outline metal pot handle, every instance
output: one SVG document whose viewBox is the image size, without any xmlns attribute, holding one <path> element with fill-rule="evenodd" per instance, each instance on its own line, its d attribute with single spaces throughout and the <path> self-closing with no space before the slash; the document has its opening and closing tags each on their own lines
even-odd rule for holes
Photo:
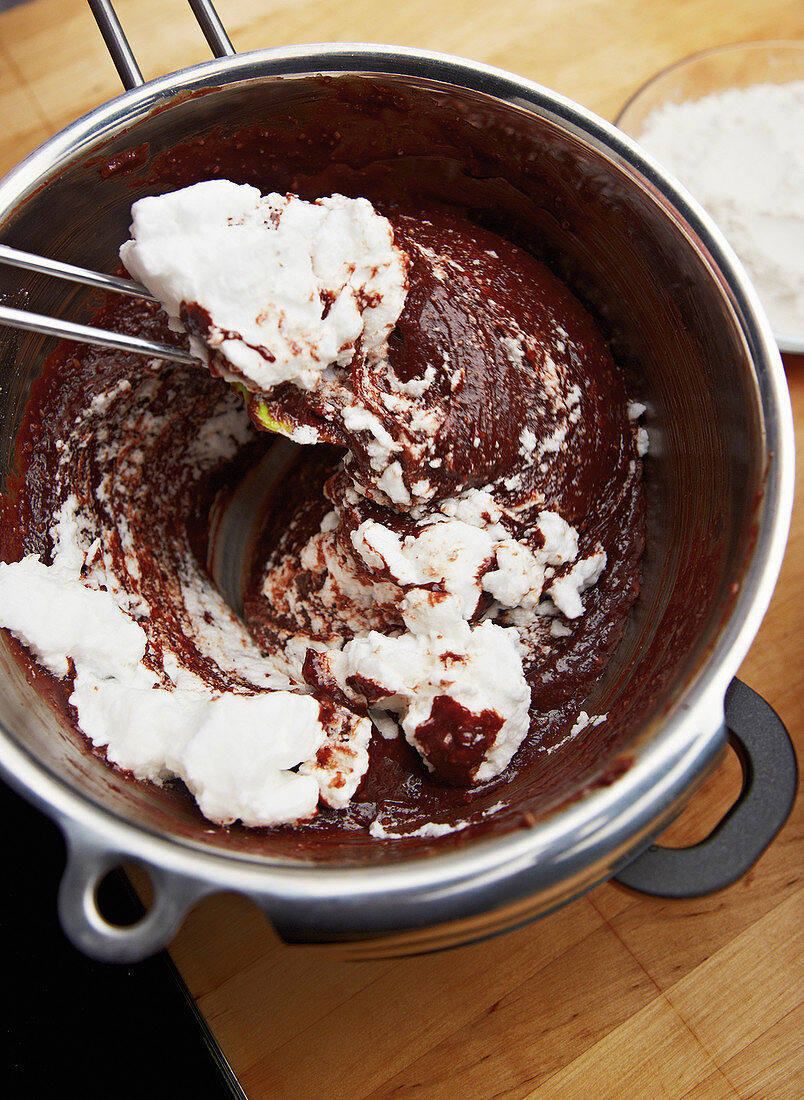
<svg viewBox="0 0 804 1100">
<path fill-rule="evenodd" d="M 112 851 L 84 828 L 68 818 L 59 821 L 67 846 L 67 864 L 59 886 L 58 913 L 63 930 L 76 948 L 99 961 L 122 963 L 138 962 L 156 953 L 170 942 L 190 908 L 204 896 L 215 890 L 210 884 L 148 864 L 142 866 L 151 878 L 155 900 L 143 917 L 134 924 L 122 926 L 110 923 L 100 911 L 97 899 L 98 888 L 107 873 L 130 859 L 125 853 Z"/>
<path fill-rule="evenodd" d="M 130 90 L 145 83 L 143 76 L 110 0 L 87 0 L 125 89 Z M 215 57 L 234 56 L 236 52 L 210 0 L 189 0 L 190 7 Z"/>
<path fill-rule="evenodd" d="M 709 894 L 731 885 L 747 872 L 781 829 L 792 808 L 797 786 L 797 765 L 794 749 L 784 724 L 768 703 L 752 689 L 735 678 L 727 691 L 725 701 L 725 722 L 730 741 L 740 760 L 743 771 L 743 786 L 735 803 L 707 838 L 691 847 L 678 849 L 652 845 L 614 877 L 620 884 L 650 895 L 672 898 L 689 898 Z"/>
</svg>

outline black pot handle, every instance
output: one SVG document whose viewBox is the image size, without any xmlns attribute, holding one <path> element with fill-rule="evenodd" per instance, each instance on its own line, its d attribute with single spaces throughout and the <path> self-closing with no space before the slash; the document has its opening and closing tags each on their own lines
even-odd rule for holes
<svg viewBox="0 0 804 1100">
<path fill-rule="evenodd" d="M 741 681 L 733 679 L 725 697 L 725 721 L 731 743 L 737 753 L 743 769 L 743 787 L 735 803 L 708 837 L 691 847 L 678 849 L 652 845 L 614 877 L 620 884 L 651 895 L 673 898 L 687 898 L 705 895 L 729 886 L 746 873 L 781 829 L 792 808 L 797 786 L 797 767 L 794 749 L 784 724 L 767 702 Z"/>
</svg>

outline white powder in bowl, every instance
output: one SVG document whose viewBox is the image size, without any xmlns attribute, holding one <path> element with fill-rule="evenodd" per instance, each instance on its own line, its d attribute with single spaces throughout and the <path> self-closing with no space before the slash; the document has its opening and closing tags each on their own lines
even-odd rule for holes
<svg viewBox="0 0 804 1100">
<path fill-rule="evenodd" d="M 638 136 L 641 144 L 673 173 L 713 217 L 741 259 L 755 285 L 777 336 L 804 338 L 804 80 L 781 84 L 761 84 L 727 90 L 692 101 L 665 104 L 648 115 Z"/>
</svg>

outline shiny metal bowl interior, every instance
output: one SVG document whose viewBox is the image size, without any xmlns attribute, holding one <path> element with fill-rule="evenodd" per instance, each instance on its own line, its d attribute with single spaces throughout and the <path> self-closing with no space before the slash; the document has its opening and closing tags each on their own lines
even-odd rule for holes
<svg viewBox="0 0 804 1100">
<path fill-rule="evenodd" d="M 2 641 L 1 760 L 14 781 L 50 812 L 106 833 L 115 850 L 235 888 L 300 898 L 311 889 L 310 867 L 323 874 L 312 888 L 331 899 L 369 889 L 369 870 L 392 895 L 395 882 L 413 890 L 450 872 L 477 873 L 514 858 L 550 867 L 554 879 L 585 863 L 595 863 L 582 884 L 605 877 L 623 854 L 668 820 L 723 747 L 722 697 L 758 626 L 778 574 L 791 508 L 791 439 L 783 376 L 770 331 L 726 245 L 701 213 L 681 199 L 627 138 L 562 98 L 504 73 L 452 59 L 377 48 L 303 48 L 211 62 L 128 93 L 60 134 L 0 184 L 2 239 L 16 246 L 101 270 L 114 270 L 134 199 L 154 189 L 149 167 L 169 150 L 198 139 L 291 118 L 302 128 L 327 118 L 342 192 L 381 198 L 388 176 L 509 235 L 552 265 L 595 315 L 629 380 L 632 397 L 646 404 L 651 447 L 646 466 L 648 533 L 641 595 L 624 639 L 586 709 L 617 716 L 604 740 L 584 735 L 553 756 L 543 773 L 518 776 L 506 794 L 512 806 L 476 844 L 422 842 L 416 847 L 355 837 L 337 845 L 300 843 L 290 835 L 213 830 L 181 794 L 137 784 L 113 772 L 61 723 L 6 641 Z M 16 437 L 26 401 L 52 343 L 40 336 L 4 331 L 0 343 L 0 475 L 13 479 Z M 80 320 L 88 308 L 84 292 L 30 274 L 2 272 L 2 298 Z M 300 150 L 296 163 L 258 165 L 245 175 L 266 189 L 315 191 L 318 166 Z M 147 162 L 109 175 L 100 170 L 112 158 L 147 145 Z M 519 827 L 524 809 L 536 816 L 530 829 Z M 197 170 L 197 179 L 215 173 L 212 162 Z"/>
</svg>

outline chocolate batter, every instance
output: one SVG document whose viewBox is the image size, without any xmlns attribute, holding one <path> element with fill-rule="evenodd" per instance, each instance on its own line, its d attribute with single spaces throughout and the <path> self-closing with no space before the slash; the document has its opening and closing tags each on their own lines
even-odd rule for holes
<svg viewBox="0 0 804 1100">
<path fill-rule="evenodd" d="M 325 562 L 302 564 L 302 553 L 334 504 L 340 517 L 337 538 L 354 561 L 349 536 L 369 518 L 405 535 L 414 529 L 419 498 L 430 507 L 469 488 L 488 490 L 506 509 L 503 523 L 513 539 L 539 545 L 533 519 L 543 509 L 555 511 L 579 530 L 579 558 L 603 548 L 608 566 L 584 595 L 584 615 L 554 626 L 555 616 L 516 622 L 527 650 L 525 668 L 532 695 L 530 735 L 504 774 L 479 788 L 470 786 L 471 765 L 501 721 L 493 710 L 472 716 L 447 696 L 438 697 L 421 733 L 439 764 L 432 775 L 402 736 L 372 738 L 369 770 L 347 810 L 322 809 L 298 830 L 363 829 L 381 818 L 384 828 L 415 829 L 460 807 L 467 820 L 478 796 L 503 798 L 507 780 L 569 737 L 581 705 L 618 642 L 638 590 L 638 566 L 643 544 L 641 466 L 622 378 L 591 318 L 550 270 L 503 237 L 429 209 L 413 215 L 390 212 L 396 240 L 411 258 L 410 289 L 402 316 L 389 341 L 389 363 L 403 384 L 430 379 L 416 401 L 435 429 L 417 429 L 388 409 L 393 385 L 356 355 L 349 370 L 350 391 L 375 412 L 400 448 L 405 486 L 419 489 L 406 509 L 378 495 L 364 432 L 348 431 L 332 412 L 333 393 L 303 396 L 289 387 L 246 397 L 251 418 L 259 427 L 273 416 L 315 426 L 328 443 L 300 450 L 294 465 L 267 500 L 247 564 L 243 598 L 247 626 L 263 652 L 279 652 L 300 632 L 321 643 L 341 643 L 366 630 L 401 631 L 401 618 L 392 600 L 318 599 L 326 578 Z M 149 611 L 143 623 L 157 658 L 163 647 L 179 655 L 183 665 L 217 690 L 254 687 L 235 667 L 221 668 L 199 638 L 204 624 L 187 609 L 187 588 L 204 590 L 201 619 L 213 626 L 215 599 L 207 572 L 214 519 L 247 473 L 263 460 L 273 440 L 241 416 L 242 400 L 225 382 L 197 370 L 93 349 L 64 348 L 51 359 L 31 398 L 20 439 L 20 485 L 3 503 L 4 519 L 20 532 L 20 543 L 3 554 L 49 553 L 47 530 L 59 505 L 72 492 L 100 538 L 117 582 Z M 366 715 L 374 702 L 371 682 L 352 682 L 347 693 L 328 677 L 326 662 L 312 646 L 303 662 L 303 677 L 326 714 L 345 706 Z M 109 300 L 93 322 L 102 327 L 176 341 L 156 306 Z M 228 425 L 222 445 L 207 447 L 201 462 L 197 445 L 212 422 Z M 490 616 L 505 626 L 511 618 L 483 598 L 471 621 Z M 208 322 L 201 311 L 187 310 L 189 328 L 202 334 Z M 540 462 L 523 461 L 522 432 L 529 434 Z"/>
<path fill-rule="evenodd" d="M 248 398 L 252 416 L 258 424 L 277 419 L 314 426 L 327 441 L 347 447 L 352 456 L 350 475 L 370 494 L 376 479 L 367 456 L 365 435 L 348 431 L 331 411 L 340 398 L 354 395 L 377 416 L 394 441 L 401 444 L 400 457 L 408 487 L 422 479 L 433 484 L 427 499 L 437 500 L 473 487 L 493 486 L 496 499 L 517 509 L 529 505 L 551 508 L 560 503 L 562 516 L 572 524 L 588 515 L 611 479 L 620 479 L 631 452 L 631 431 L 623 415 L 626 401 L 622 380 L 592 320 L 549 268 L 496 234 L 432 212 L 418 217 L 399 215 L 393 218 L 395 241 L 411 259 L 407 304 L 389 342 L 389 364 L 402 382 L 426 378 L 429 367 L 435 378 L 421 396 L 424 407 L 438 411 L 443 421 L 434 439 L 388 411 L 382 400 L 392 390 L 387 376 L 371 370 L 359 354 L 354 357 L 346 384 L 308 394 L 287 385 Z M 557 363 L 565 390 L 577 384 L 583 393 L 583 416 L 570 424 L 562 442 L 576 461 L 551 462 L 545 470 L 523 465 L 519 451 L 520 432 L 528 425 L 539 440 L 547 439 L 557 428 L 555 403 L 564 395 L 546 392 L 557 372 Z M 538 346 L 523 348 L 524 363 L 505 345 L 522 333 L 534 336 Z M 186 314 L 189 330 L 204 336 L 210 319 L 197 309 Z M 514 488 L 503 483 L 518 471 L 524 475 Z"/>
</svg>

